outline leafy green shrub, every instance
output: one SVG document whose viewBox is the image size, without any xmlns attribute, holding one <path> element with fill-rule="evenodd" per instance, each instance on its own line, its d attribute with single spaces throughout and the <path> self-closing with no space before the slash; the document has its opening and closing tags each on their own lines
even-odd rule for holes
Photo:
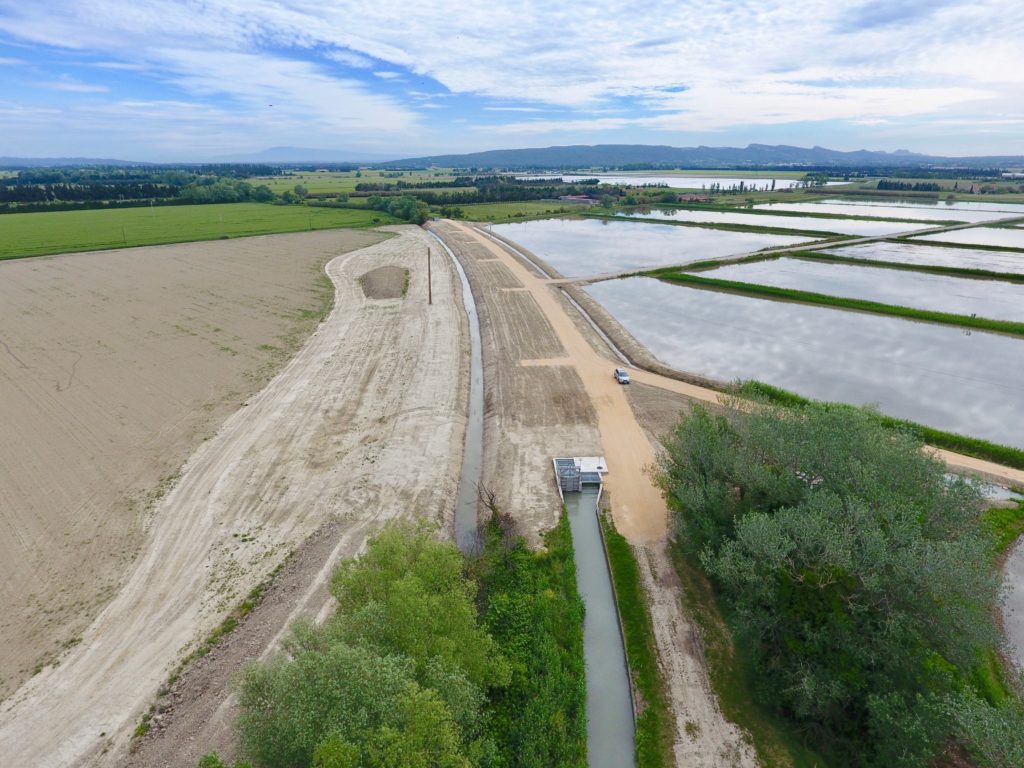
<svg viewBox="0 0 1024 768">
<path fill-rule="evenodd" d="M 921 443 L 909 431 L 887 429 L 873 410 L 812 404 L 790 409 L 764 406 L 725 419 L 695 405 L 667 441 L 660 479 L 673 508 L 678 539 L 712 578 L 740 647 L 748 649 L 760 682 L 759 697 L 802 728 L 809 740 L 840 763 L 850 765 L 925 766 L 949 737 L 960 734 L 945 702 L 958 691 L 974 691 L 973 671 L 998 640 L 989 614 L 999 586 L 991 563 L 991 537 L 982 520 L 979 492 L 963 481 L 946 481 L 944 464 L 921 452 Z"/>
</svg>

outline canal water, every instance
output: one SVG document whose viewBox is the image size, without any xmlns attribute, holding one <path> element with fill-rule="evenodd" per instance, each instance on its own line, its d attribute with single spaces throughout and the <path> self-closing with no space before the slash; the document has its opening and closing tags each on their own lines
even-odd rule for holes
<svg viewBox="0 0 1024 768">
<path fill-rule="evenodd" d="M 585 485 L 581 493 L 566 493 L 565 498 L 574 546 L 578 588 L 585 605 L 584 644 L 586 667 L 588 729 L 588 768 L 630 768 L 635 765 L 634 756 L 635 733 L 631 691 L 617 610 L 597 515 L 598 487 Z"/>
</svg>

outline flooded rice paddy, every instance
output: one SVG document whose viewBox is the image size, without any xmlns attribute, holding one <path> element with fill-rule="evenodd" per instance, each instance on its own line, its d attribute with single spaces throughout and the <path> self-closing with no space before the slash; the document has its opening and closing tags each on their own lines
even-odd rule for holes
<svg viewBox="0 0 1024 768">
<path fill-rule="evenodd" d="M 927 310 L 1013 321 L 1024 321 L 1024 285 L 994 280 L 972 279 L 874 267 L 810 261 L 786 257 L 762 262 L 728 265 L 699 273 L 705 277 L 758 284 L 878 302 Z"/>
<path fill-rule="evenodd" d="M 814 398 L 862 404 L 877 403 L 883 412 L 938 428 L 1024 448 L 1024 341 L 1012 337 L 881 316 L 753 298 L 668 284 L 651 278 L 627 278 L 590 285 L 585 289 L 658 358 L 675 368 L 723 380 L 756 379 Z"/>
<path fill-rule="evenodd" d="M 828 198 L 820 201 L 825 204 L 830 204 L 852 206 L 910 208 L 930 210 L 959 211 L 1000 212 L 1011 216 L 1016 215 L 1024 216 L 1024 204 L 1019 203 L 934 200 L 930 202 L 922 199 L 891 199 L 887 198 L 876 200 L 868 199 Z"/>
<path fill-rule="evenodd" d="M 921 236 L 919 240 L 960 244 L 994 246 L 998 247 L 1024 249 L 1024 230 L 1017 228 L 1002 228 L 980 227 L 978 228 L 966 229 Z"/>
<path fill-rule="evenodd" d="M 1024 214 L 1024 205 L 1020 214 L 1009 211 L 992 211 L 957 208 L 943 204 L 926 207 L 888 203 L 884 204 L 868 202 L 823 201 L 821 202 L 789 203 L 775 203 L 756 205 L 756 209 L 852 216 L 862 216 L 931 222 L 942 222 L 946 221 L 970 223 L 987 222 Z"/>
<path fill-rule="evenodd" d="M 963 248 L 943 247 L 937 244 L 929 245 L 907 242 L 874 242 L 831 249 L 822 252 L 848 258 L 903 263 L 915 265 L 928 265 L 985 270 L 999 272 L 1024 274 L 1024 254 L 1008 251 L 997 251 Z"/>
<path fill-rule="evenodd" d="M 913 224 L 906 222 L 892 222 L 834 218 L 787 216 L 727 211 L 676 209 L 652 209 L 646 212 L 621 213 L 616 215 L 625 218 L 659 221 L 671 221 L 705 223 L 738 224 L 750 226 L 792 229 L 851 235 L 868 236 L 890 235 L 931 227 L 928 223 Z"/>
<path fill-rule="evenodd" d="M 727 231 L 626 221 L 613 221 L 601 219 L 541 219 L 527 222 L 493 225 L 491 231 L 513 241 L 531 251 L 565 276 L 573 277 L 680 264 L 699 260 L 723 258 L 767 248 L 795 245 L 808 241 L 805 237 Z"/>
</svg>

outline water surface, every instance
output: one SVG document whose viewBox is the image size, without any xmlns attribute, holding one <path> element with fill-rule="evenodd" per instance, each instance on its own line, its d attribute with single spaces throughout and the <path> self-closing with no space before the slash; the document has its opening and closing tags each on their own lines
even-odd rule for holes
<svg viewBox="0 0 1024 768">
<path fill-rule="evenodd" d="M 1024 249 L 1024 230 L 1017 228 L 1002 228 L 981 227 L 921 236 L 920 240 L 943 242 L 973 245 L 984 245 L 1011 248 Z"/>
<path fill-rule="evenodd" d="M 944 247 L 938 244 L 929 245 L 906 242 L 875 242 L 831 249 L 822 252 L 849 258 L 885 261 L 918 265 L 946 266 L 1011 273 L 1024 273 L 1024 254 L 1008 251 L 994 251 L 977 249 Z"/>
<path fill-rule="evenodd" d="M 813 202 L 803 203 L 770 203 L 753 206 L 758 209 L 854 216 L 863 216 L 929 222 L 939 222 L 946 221 L 971 223 L 995 220 L 1008 217 L 1013 214 L 970 210 L 948 209 L 944 208 L 869 204 Z M 914 229 L 905 225 L 904 229 Z"/>
<path fill-rule="evenodd" d="M 820 232 L 866 236 L 889 235 L 931 227 L 924 222 L 915 227 L 910 222 L 892 222 L 849 219 L 788 216 L 777 216 L 736 211 L 693 210 L 687 209 L 653 209 L 647 212 L 620 213 L 615 215 L 624 218 L 663 221 L 680 221 L 702 223 L 740 224 L 750 226 L 807 230 Z"/>
<path fill-rule="evenodd" d="M 927 310 L 965 315 L 976 314 L 981 317 L 1003 320 L 1024 322 L 1024 285 L 993 280 L 963 278 L 875 267 L 821 262 L 782 257 L 768 261 L 729 265 L 698 273 L 703 276 L 872 301 Z"/>
<path fill-rule="evenodd" d="M 578 588 L 585 607 L 584 628 L 584 651 L 586 667 L 587 698 L 588 768 L 631 768 L 634 764 L 634 725 L 631 695 L 625 656 L 611 581 L 596 514 L 597 488 L 584 486 L 583 493 L 565 493 L 565 503 L 572 533 Z"/>
<path fill-rule="evenodd" d="M 632 221 L 599 219 L 540 219 L 526 222 L 492 225 L 491 231 L 517 243 L 531 251 L 565 276 L 580 276 L 679 264 L 699 260 L 720 258 L 756 251 L 764 248 L 795 245 L 809 240 L 803 237 L 768 234 L 735 232 Z"/>
<path fill-rule="evenodd" d="M 929 201 L 918 199 L 865 199 L 832 198 L 821 200 L 822 203 L 839 205 L 877 207 L 916 208 L 945 211 L 973 211 L 1002 212 L 1009 216 L 1016 215 L 1024 216 L 1024 204 L 1014 203 L 991 202 L 955 201 L 949 202 L 942 200 Z"/>
<path fill-rule="evenodd" d="M 1024 448 L 1024 341 L 1011 337 L 901 319 L 746 297 L 673 285 L 650 278 L 628 278 L 595 284 L 585 288 L 658 358 L 679 369 L 727 381 L 754 378 L 812 398 L 862 404 L 877 403 L 885 413 L 939 428 Z"/>
</svg>

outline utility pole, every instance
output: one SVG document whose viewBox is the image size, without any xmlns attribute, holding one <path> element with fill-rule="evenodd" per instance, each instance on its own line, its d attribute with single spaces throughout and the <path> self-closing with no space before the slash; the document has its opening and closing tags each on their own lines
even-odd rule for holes
<svg viewBox="0 0 1024 768">
<path fill-rule="evenodd" d="M 428 246 L 427 251 L 428 282 L 428 304 L 432 305 L 432 291 L 431 268 L 431 251 Z"/>
</svg>

